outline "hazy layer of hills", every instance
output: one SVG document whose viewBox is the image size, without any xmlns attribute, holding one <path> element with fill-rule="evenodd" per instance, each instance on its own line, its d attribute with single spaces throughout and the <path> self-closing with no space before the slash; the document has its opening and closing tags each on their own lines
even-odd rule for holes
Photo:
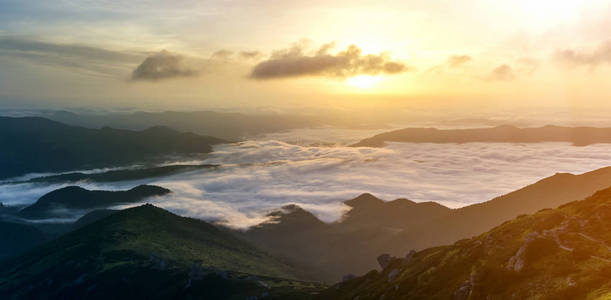
<svg viewBox="0 0 611 300">
<path fill-rule="evenodd" d="M 315 270 L 319 278 L 331 282 L 339 280 L 345 273 L 361 274 L 376 267 L 375 257 L 381 253 L 389 253 L 396 256 L 403 256 L 411 250 L 446 244 L 479 234 L 505 221 L 526 213 L 533 213 L 544 208 L 552 208 L 577 199 L 581 199 L 611 185 L 611 166 L 579 175 L 560 173 L 544 179 L 518 190 L 482 203 L 456 209 L 451 209 L 433 202 L 417 203 L 404 199 L 385 202 L 367 193 L 345 203 L 352 208 L 339 222 L 327 224 L 322 222 L 310 213 L 296 206 L 287 207 L 273 214 L 273 220 L 254 227 L 244 233 L 245 238 L 271 253 Z"/>
<path fill-rule="evenodd" d="M 321 123 L 311 118 L 300 116 L 271 114 L 263 115 L 253 115 L 238 113 L 229 113 L 208 111 L 192 112 L 146 112 L 124 113 L 114 113 L 98 115 L 90 114 L 81 114 L 65 111 L 59 111 L 44 117 L 67 124 L 91 128 L 102 128 L 108 126 L 116 128 L 135 130 L 141 130 L 156 126 L 166 126 L 179 131 L 192 132 L 202 135 L 209 135 L 231 140 L 238 140 L 246 136 L 321 125 Z"/>
<path fill-rule="evenodd" d="M 288 298 L 295 299 L 311 296 L 310 292 L 322 289 L 320 285 L 297 280 L 298 270 L 268 255 L 228 232 L 200 220 L 180 217 L 149 204 L 114 213 L 43 245 L 16 259 L 4 262 L 0 268 L 0 294 L 3 299 L 43 298 L 132 299 L 139 298 L 156 299 L 202 297 L 209 299 L 244 299 L 248 297 Z"/>
<path fill-rule="evenodd" d="M 611 295 L 611 224 L 611 189 L 605 189 L 582 201 L 572 202 L 557 209 L 546 209 L 531 215 L 518 217 L 476 237 L 459 241 L 449 246 L 434 247 L 400 257 L 380 256 L 378 260 L 383 268 L 382 272 L 372 271 L 361 277 L 348 280 L 326 290 L 320 298 L 325 299 L 560 299 L 609 299 Z"/>
<path fill-rule="evenodd" d="M 432 128 L 407 128 L 384 133 L 362 140 L 352 146 L 381 147 L 387 142 L 437 143 L 495 142 L 514 143 L 557 142 L 569 142 L 576 146 L 582 146 L 599 143 L 611 143 L 611 128 L 579 127 L 575 127 L 547 126 L 535 128 L 521 128 L 505 125 L 495 127 L 468 129 L 451 129 L 443 130 Z"/>
<path fill-rule="evenodd" d="M 0 179 L 38 172 L 55 172 L 79 169 L 104 167 L 135 163 L 171 155 L 181 155 L 206 153 L 212 151 L 212 145 L 225 142 L 217 138 L 197 135 L 192 133 L 181 133 L 165 127 L 155 127 L 140 131 L 122 130 L 109 128 L 97 129 L 92 129 L 70 126 L 43 118 L 30 117 L 20 118 L 0 117 Z"/>
</svg>

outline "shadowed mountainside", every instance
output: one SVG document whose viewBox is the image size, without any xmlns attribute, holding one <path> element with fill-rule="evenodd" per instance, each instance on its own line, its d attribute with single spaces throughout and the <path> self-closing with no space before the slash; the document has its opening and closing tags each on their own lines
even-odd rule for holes
<svg viewBox="0 0 611 300">
<path fill-rule="evenodd" d="M 365 194 L 344 203 L 352 208 L 340 221 L 328 224 L 322 222 L 313 215 L 296 206 L 291 206 L 274 213 L 272 220 L 254 227 L 242 234 L 249 240 L 271 253 L 316 270 L 321 279 L 331 282 L 339 281 L 345 273 L 361 274 L 377 266 L 373 258 L 382 253 L 389 253 L 396 256 L 404 255 L 413 249 L 419 249 L 451 243 L 459 239 L 468 238 L 481 233 L 503 222 L 527 213 L 533 213 L 541 209 L 555 207 L 577 199 L 582 199 L 597 191 L 611 186 L 611 166 L 579 175 L 560 173 L 541 180 L 533 184 L 486 202 L 457 209 L 451 209 L 432 202 L 418 203 L 403 199 L 385 202 L 369 194 Z"/>
<path fill-rule="evenodd" d="M 495 127 L 468 129 L 451 129 L 443 130 L 432 128 L 405 128 L 376 135 L 370 138 L 364 139 L 357 143 L 352 145 L 356 147 L 383 147 L 386 142 L 436 143 L 457 143 L 480 142 L 525 143 L 548 142 L 569 142 L 576 146 L 584 146 L 599 143 L 611 143 L 611 128 L 579 127 L 544 126 L 537 128 L 521 128 L 505 125 Z"/>
<path fill-rule="evenodd" d="M 296 280 L 296 270 L 229 233 L 203 221 L 178 216 L 150 204 L 119 211 L 36 248 L 26 254 L 6 262 L 0 266 L 0 294 L 3 299 L 44 298 L 130 299 L 141 298 L 184 298 L 205 296 L 210 299 L 243 299 L 247 297 L 267 295 L 271 298 L 284 297 L 299 299 L 304 297 L 309 298 L 312 291 L 320 290 L 320 285 Z"/>
<path fill-rule="evenodd" d="M 382 255 L 378 259 L 383 268 L 381 272 L 372 271 L 363 276 L 340 283 L 322 293 L 321 299 L 470 299 L 609 299 L 611 295 L 611 233 L 611 189 L 605 189 L 584 200 L 572 202 L 555 209 L 542 210 L 533 215 L 518 217 L 476 237 L 459 241 L 449 246 L 442 246 L 411 253 L 404 257 L 396 258 Z"/>
<path fill-rule="evenodd" d="M 74 216 L 74 210 L 83 211 L 109 207 L 114 205 L 132 203 L 140 201 L 148 197 L 157 196 L 161 196 L 170 193 L 170 190 L 160 187 L 152 185 L 141 185 L 126 191 L 92 191 L 76 186 L 70 186 L 55 190 L 48 193 L 39 198 L 34 204 L 24 208 L 16 214 L 20 217 L 30 219 L 61 218 Z"/>
<path fill-rule="evenodd" d="M 0 117 L 0 179 L 24 175 L 28 173 L 45 172 L 58 172 L 78 169 L 108 167 L 126 164 L 132 164 L 171 155 L 182 155 L 208 153 L 212 150 L 212 145 L 225 142 L 224 140 L 207 136 L 201 136 L 191 133 L 181 133 L 165 127 L 154 127 L 140 131 L 121 130 L 109 128 L 92 129 L 70 126 L 43 118 L 31 117 L 20 118 Z"/>
</svg>

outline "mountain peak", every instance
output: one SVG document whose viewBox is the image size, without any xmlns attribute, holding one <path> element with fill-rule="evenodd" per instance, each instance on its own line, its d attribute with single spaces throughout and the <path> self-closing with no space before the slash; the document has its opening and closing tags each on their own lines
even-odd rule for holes
<svg viewBox="0 0 611 300">
<path fill-rule="evenodd" d="M 345 201 L 344 203 L 349 206 L 353 208 L 361 207 L 365 207 L 376 206 L 384 203 L 384 201 L 376 197 L 369 193 L 364 193 L 351 200 Z"/>
</svg>

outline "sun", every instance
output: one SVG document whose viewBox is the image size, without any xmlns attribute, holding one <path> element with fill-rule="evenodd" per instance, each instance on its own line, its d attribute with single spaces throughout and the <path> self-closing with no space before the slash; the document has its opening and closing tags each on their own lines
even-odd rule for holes
<svg viewBox="0 0 611 300">
<path fill-rule="evenodd" d="M 352 86 L 364 89 L 368 89 L 373 87 L 376 83 L 380 81 L 382 79 L 378 76 L 364 75 L 360 75 L 358 76 L 352 77 L 347 79 L 347 83 Z"/>
</svg>

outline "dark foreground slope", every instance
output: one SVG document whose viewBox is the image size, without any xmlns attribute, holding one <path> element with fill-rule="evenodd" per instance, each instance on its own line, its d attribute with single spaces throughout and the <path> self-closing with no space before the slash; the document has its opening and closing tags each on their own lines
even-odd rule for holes
<svg viewBox="0 0 611 300">
<path fill-rule="evenodd" d="M 482 233 L 504 222 L 522 214 L 533 213 L 544 208 L 553 208 L 571 201 L 582 199 L 597 191 L 611 186 L 611 168 L 607 167 L 579 175 L 560 173 L 541 180 L 531 185 L 483 203 L 456 209 L 450 209 L 435 203 L 417 203 L 404 199 L 385 202 L 369 194 L 364 194 L 345 203 L 352 208 L 340 221 L 328 224 L 322 222 L 309 213 L 295 206 L 276 212 L 272 221 L 261 224 L 244 233 L 246 238 L 277 256 L 284 257 L 302 265 L 316 269 L 320 279 L 332 282 L 340 280 L 347 273 L 361 274 L 376 267 L 375 257 L 381 253 L 389 253 L 396 256 L 402 256 L 412 250 L 452 243 L 457 240 L 471 237 Z"/>
<path fill-rule="evenodd" d="M 285 296 L 291 298 L 307 297 L 321 286 L 295 280 L 295 270 L 229 233 L 200 220 L 180 217 L 149 204 L 117 212 L 39 247 L 0 266 L 0 299 L 41 299 L 45 298 L 92 299 L 145 299 L 161 298 L 242 299 L 253 296 L 267 295 L 271 298 Z"/>
<path fill-rule="evenodd" d="M 481 235 L 456 242 L 452 245 L 430 248 L 401 258 L 379 259 L 384 268 L 381 272 L 372 271 L 361 277 L 349 280 L 330 288 L 322 294 L 321 299 L 523 299 L 609 299 L 611 293 L 611 189 L 605 189 L 582 201 L 572 202 L 557 209 L 549 209 L 509 221 Z"/>
<path fill-rule="evenodd" d="M 44 233 L 33 226 L 29 225 L 3 221 L 0 220 L 0 261 L 4 259 L 24 252 L 42 243 L 47 238 Z"/>
<path fill-rule="evenodd" d="M 153 196 L 161 196 L 170 193 L 170 190 L 158 186 L 150 185 L 141 185 L 126 191 L 108 191 L 96 190 L 92 191 L 76 186 L 69 186 L 52 191 L 42 196 L 33 204 L 23 209 L 16 214 L 20 217 L 30 219 L 62 218 L 74 216 L 76 210 L 86 212 L 90 210 L 109 207 L 120 204 L 134 203 Z"/>
<path fill-rule="evenodd" d="M 598 143 L 611 143 L 611 128 L 547 126 L 536 128 L 521 128 L 505 125 L 495 127 L 470 129 L 457 129 L 441 130 L 433 128 L 407 128 L 384 133 L 362 140 L 352 146 L 381 147 L 387 142 L 439 143 L 495 142 L 514 143 L 559 142 L 569 142 L 577 146 L 583 146 Z"/>
<path fill-rule="evenodd" d="M 83 168 L 105 167 L 140 162 L 144 160 L 157 158 L 161 156 L 203 153 L 211 152 L 212 145 L 225 142 L 214 137 L 202 136 L 190 133 L 181 133 L 165 127 L 155 127 L 140 131 L 120 130 L 110 128 L 92 129 L 70 126 L 42 118 L 29 117 L 21 118 L 0 117 L 0 175 L 0 179 L 22 175 L 35 172 L 48 172 L 65 171 Z"/>
</svg>

